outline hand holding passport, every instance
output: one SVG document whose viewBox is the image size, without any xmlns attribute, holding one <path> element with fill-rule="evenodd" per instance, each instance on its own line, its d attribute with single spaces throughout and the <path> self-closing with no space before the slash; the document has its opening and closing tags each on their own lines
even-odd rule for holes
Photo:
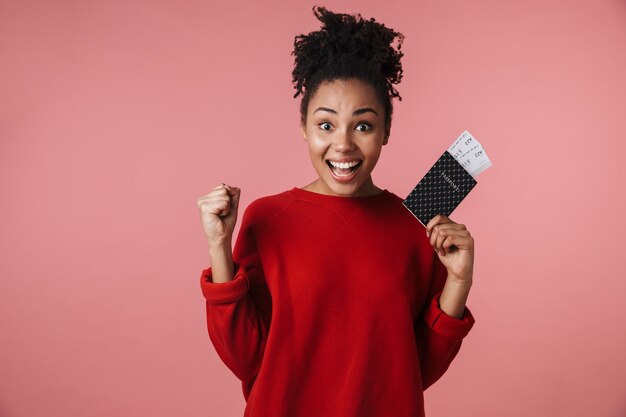
<svg viewBox="0 0 626 417">
<path fill-rule="evenodd" d="M 449 216 L 477 183 L 475 178 L 481 173 L 492 165 L 485 151 L 480 144 L 466 129 L 455 141 L 439 158 L 433 166 L 414 188 L 402 203 L 425 227 L 432 218 L 438 214 Z"/>
</svg>

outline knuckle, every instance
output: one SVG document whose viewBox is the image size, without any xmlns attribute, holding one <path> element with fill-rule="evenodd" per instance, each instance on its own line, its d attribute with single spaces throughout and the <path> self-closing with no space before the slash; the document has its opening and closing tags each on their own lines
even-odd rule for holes
<svg viewBox="0 0 626 417">
<path fill-rule="evenodd" d="M 225 195 L 225 189 L 221 188 L 219 189 L 217 189 L 212 192 L 211 195 L 212 198 L 218 198 L 224 195 Z"/>
</svg>

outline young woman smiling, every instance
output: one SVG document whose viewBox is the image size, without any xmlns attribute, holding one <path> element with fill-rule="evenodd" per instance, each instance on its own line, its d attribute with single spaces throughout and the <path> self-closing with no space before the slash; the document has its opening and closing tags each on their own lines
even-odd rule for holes
<svg viewBox="0 0 626 417">
<path fill-rule="evenodd" d="M 371 19 L 331 12 L 316 5 L 313 12 L 323 24 L 321 30 L 295 37 L 293 81 L 298 94 L 304 92 L 300 107 L 302 134 L 318 178 L 306 185 L 254 200 L 245 210 L 235 246 L 231 251 L 232 234 L 237 220 L 240 188 L 222 183 L 197 200 L 208 245 L 211 266 L 201 271 L 200 282 L 206 305 L 208 335 L 219 356 L 241 382 L 246 405 L 244 416 L 297 417 L 301 416 L 394 417 L 424 416 L 424 391 L 445 373 L 475 321 L 466 303 L 473 279 L 474 242 L 466 227 L 438 214 L 425 228 L 402 206 L 402 197 L 374 185 L 371 174 L 390 136 L 393 97 L 401 98 L 392 85 L 401 82 L 400 47 L 404 36 Z M 399 38 L 397 50 L 390 45 Z"/>
<path fill-rule="evenodd" d="M 377 98 L 373 88 L 357 78 L 329 80 L 321 84 L 309 102 L 308 113 L 302 129 L 303 136 L 308 145 L 309 155 L 319 178 L 302 189 L 322 194 L 335 195 L 347 197 L 378 194 L 383 191 L 374 185 L 371 174 L 379 158 L 382 148 L 387 142 L 389 137 L 384 124 L 384 109 Z"/>
</svg>

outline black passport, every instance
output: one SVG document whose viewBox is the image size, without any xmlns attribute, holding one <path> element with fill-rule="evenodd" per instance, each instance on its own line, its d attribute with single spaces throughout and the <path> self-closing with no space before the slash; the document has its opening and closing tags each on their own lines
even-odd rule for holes
<svg viewBox="0 0 626 417">
<path fill-rule="evenodd" d="M 477 182 L 467 171 L 449 152 L 445 151 L 402 203 L 425 227 L 433 217 L 439 214 L 449 216 L 477 183 Z"/>
</svg>

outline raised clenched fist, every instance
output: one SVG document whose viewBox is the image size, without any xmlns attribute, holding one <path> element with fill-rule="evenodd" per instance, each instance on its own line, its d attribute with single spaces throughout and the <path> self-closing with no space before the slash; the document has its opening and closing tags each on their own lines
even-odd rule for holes
<svg viewBox="0 0 626 417">
<path fill-rule="evenodd" d="M 202 196 L 197 199 L 197 204 L 200 209 L 204 232 L 208 240 L 209 246 L 217 246 L 225 244 L 230 244 L 237 218 L 239 200 L 241 189 L 224 184 L 220 184 L 207 194 Z"/>
</svg>

